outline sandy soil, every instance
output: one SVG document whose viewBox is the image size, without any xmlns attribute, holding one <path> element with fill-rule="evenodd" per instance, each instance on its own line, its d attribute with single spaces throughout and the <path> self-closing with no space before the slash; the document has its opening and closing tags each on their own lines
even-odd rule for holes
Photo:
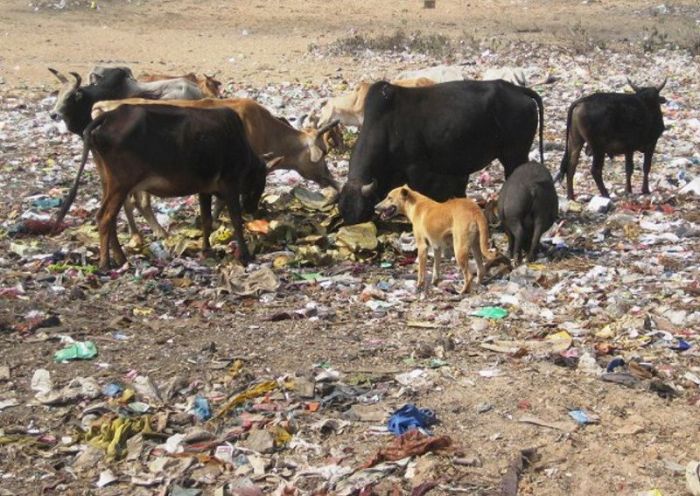
<svg viewBox="0 0 700 496">
<path fill-rule="evenodd" d="M 358 79 L 358 65 L 349 57 L 318 58 L 307 55 L 310 43 L 322 46 L 355 33 L 371 36 L 399 29 L 443 34 L 453 39 L 467 42 L 510 39 L 568 45 L 585 39 L 608 44 L 640 41 L 655 28 L 671 41 L 686 40 L 696 27 L 694 20 L 700 18 L 700 8 L 694 0 L 667 1 L 667 14 L 655 15 L 659 2 L 654 0 L 610 1 L 547 0 L 535 2 L 520 0 L 461 1 L 439 0 L 436 9 L 424 9 L 420 0 L 383 2 L 320 0 L 289 0 L 241 2 L 184 0 L 127 2 L 114 0 L 95 1 L 96 10 L 85 0 L 68 0 L 63 11 L 50 6 L 60 2 L 36 0 L 33 7 L 25 0 L 1 0 L 0 5 L 0 33 L 2 44 L 0 74 L 11 84 L 45 84 L 54 82 L 46 67 L 85 72 L 97 62 L 127 64 L 139 70 L 170 71 L 174 73 L 190 71 L 218 73 L 222 78 L 247 83 L 297 81 L 318 83 L 329 76 Z"/>
</svg>

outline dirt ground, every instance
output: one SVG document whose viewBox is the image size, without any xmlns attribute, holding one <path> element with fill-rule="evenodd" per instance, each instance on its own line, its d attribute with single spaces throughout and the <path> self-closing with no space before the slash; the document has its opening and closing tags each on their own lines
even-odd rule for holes
<svg viewBox="0 0 700 496">
<path fill-rule="evenodd" d="M 564 45 L 585 41 L 609 44 L 639 43 L 656 30 L 669 41 L 686 43 L 696 33 L 700 8 L 694 0 L 666 2 L 664 14 L 658 15 L 658 1 L 595 0 L 589 1 L 546 0 L 535 2 L 524 0 L 461 1 L 440 0 L 435 9 L 424 9 L 420 0 L 369 3 L 365 1 L 305 0 L 254 1 L 246 3 L 219 1 L 95 1 L 93 10 L 87 0 L 66 0 L 64 10 L 51 7 L 61 2 L 50 0 L 20 1 L 2 0 L 0 11 L 2 46 L 0 73 L 10 85 L 54 83 L 46 68 L 53 65 L 62 70 L 85 71 L 98 62 L 126 64 L 139 70 L 216 73 L 224 79 L 244 83 L 295 81 L 319 83 L 329 77 L 344 77 L 351 81 L 358 79 L 363 70 L 351 57 L 321 58 L 309 56 L 309 44 L 323 45 L 356 33 L 369 36 L 390 33 L 400 29 L 410 32 L 440 33 L 465 44 L 484 40 L 522 40 Z M 379 77 L 393 74 L 375 74 Z M 400 65 L 393 70 L 405 69 Z"/>
<path fill-rule="evenodd" d="M 66 2 L 0 0 L 0 147 L 0 171 L 8 189 L 0 201 L 0 365 L 7 367 L 7 377 L 0 376 L 0 399 L 17 403 L 0 411 L 0 494 L 177 494 L 176 485 L 213 494 L 225 484 L 247 478 L 263 490 L 230 494 L 355 494 L 408 494 L 426 480 L 438 484 L 429 494 L 499 495 L 503 476 L 520 449 L 537 448 L 538 459 L 524 470 L 517 495 L 541 496 L 617 494 L 685 495 L 684 464 L 700 458 L 699 346 L 698 198 L 677 196 L 676 187 L 700 172 L 699 92 L 698 59 L 683 52 L 699 39 L 700 7 L 696 1 L 657 1 L 567 0 L 437 1 L 437 9 L 423 9 L 421 1 L 376 2 L 301 0 L 237 2 L 191 0 Z M 371 38 L 397 31 L 444 34 L 455 46 L 472 48 L 430 63 L 474 64 L 478 51 L 490 50 L 511 63 L 532 63 L 565 77 L 559 89 L 542 89 L 547 105 L 547 148 L 551 171 L 561 156 L 566 100 L 592 87 L 556 66 L 564 59 L 597 84 L 621 83 L 625 70 L 654 80 L 660 71 L 670 75 L 668 130 L 659 144 L 650 198 L 616 196 L 616 212 L 607 217 L 572 209 L 561 213 L 566 256 L 554 252 L 512 276 L 499 276 L 467 298 L 456 296 L 448 283 L 425 299 L 410 291 L 416 273 L 411 256 L 389 247 L 396 234 L 377 251 L 333 264 L 277 267 L 276 261 L 290 252 L 282 241 L 257 253 L 260 266 L 274 266 L 280 289 L 260 295 L 238 296 L 223 281 L 232 256 L 204 260 L 195 251 L 167 264 L 131 251 L 132 264 L 122 272 L 94 275 L 77 268 L 60 274 L 47 268 L 61 250 L 76 267 L 95 263 L 94 215 L 100 190 L 97 175 L 89 169 L 73 214 L 88 227 L 74 226 L 58 238 L 12 235 L 10 231 L 37 194 L 60 197 L 73 177 L 81 142 L 57 128 L 46 116 L 57 83 L 46 67 L 85 74 L 95 63 L 126 64 L 138 71 L 215 73 L 230 89 L 274 100 L 276 91 L 327 93 L 341 81 L 386 77 L 427 65 L 425 56 L 334 54 L 326 47 L 355 35 Z M 164 452 L 158 445 L 170 436 L 202 426 L 220 435 L 245 423 L 237 417 L 227 423 L 174 422 L 147 439 L 135 459 L 75 463 L 86 442 L 79 434 L 88 409 L 115 409 L 102 395 L 49 406 L 35 400 L 32 378 L 38 368 L 47 368 L 57 389 L 77 377 L 92 377 L 100 387 L 110 383 L 130 384 L 138 373 L 175 394 L 161 403 L 142 395 L 156 416 L 190 412 L 197 390 L 218 409 L 228 397 L 268 378 L 316 376 L 329 368 L 340 373 L 340 382 L 368 387 L 364 408 L 380 414 L 365 422 L 347 413 L 357 397 L 313 409 L 322 392 L 318 384 L 314 399 L 275 395 L 265 401 L 278 409 L 245 408 L 266 418 L 252 423 L 283 425 L 297 438 L 318 444 L 320 449 L 278 446 L 274 454 L 265 453 L 265 474 L 211 464 L 212 449 L 191 451 L 192 466 L 172 474 L 146 468 Z M 283 486 L 306 467 L 359 467 L 391 439 L 378 429 L 392 411 L 409 401 L 434 410 L 440 420 L 432 433 L 452 438 L 454 451 L 423 455 L 409 466 L 385 467 L 376 480 L 352 492 L 321 491 L 323 476 L 303 479 L 285 493 Z M 631 388 L 603 381 L 578 361 L 586 353 L 604 367 L 615 355 L 651 368 L 655 375 Z M 261 215 L 269 220 L 284 219 L 312 233 L 337 230 L 330 212 L 305 209 L 290 199 L 289 207 L 269 204 Z M 480 345 L 497 340 L 543 341 L 567 328 L 577 353 L 493 352 Z M 92 360 L 55 364 L 51 358 L 68 337 L 95 342 L 100 354 Z M 172 232 L 194 227 L 195 205 L 168 201 L 161 204 L 174 217 Z M 669 223 L 680 240 L 644 244 L 644 222 Z M 488 321 L 468 316 L 488 304 L 509 307 L 507 319 Z M 599 422 L 577 426 L 567 413 L 580 408 L 599 417 Z M 623 165 L 606 166 L 606 182 L 619 192 Z M 581 164 L 582 206 L 594 192 L 593 180 Z M 649 330 L 688 341 L 692 348 L 681 353 Z M 346 172 L 348 154 L 332 156 L 332 171 L 342 177 Z M 348 427 L 327 430 L 314 426 L 322 419 L 349 420 Z M 108 467 L 119 479 L 103 488 L 95 486 L 99 474 Z M 493 193 L 502 179 L 497 166 L 482 181 Z M 403 385 L 395 376 L 421 368 L 421 379 Z M 36 329 L 30 324 L 54 314 L 61 323 Z M 532 58 L 507 52 L 519 43 L 533 48 Z M 666 53 L 644 54 L 643 44 Z M 146 473 L 155 480 L 150 486 L 140 482 Z M 289 191 L 280 179 L 273 192 Z M 529 415 L 550 426 L 525 422 Z M 622 73 L 606 61 L 623 63 Z M 243 371 L 229 372 L 240 359 Z"/>
</svg>

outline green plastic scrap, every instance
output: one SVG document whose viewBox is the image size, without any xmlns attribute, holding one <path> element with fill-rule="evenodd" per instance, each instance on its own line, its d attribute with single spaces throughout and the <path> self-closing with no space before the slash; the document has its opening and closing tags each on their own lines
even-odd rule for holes
<svg viewBox="0 0 700 496">
<path fill-rule="evenodd" d="M 60 362 L 72 360 L 85 360 L 94 358 L 97 354 L 97 349 L 95 345 L 92 341 L 86 341 L 84 342 L 76 342 L 65 348 L 56 352 L 54 355 L 54 359 L 56 362 Z"/>
<path fill-rule="evenodd" d="M 77 270 L 86 274 L 91 274 L 96 273 L 97 267 L 93 265 L 81 265 L 65 263 L 60 262 L 60 263 L 51 264 L 46 268 L 51 272 L 56 272 L 61 273 L 67 271 L 65 270 L 73 269 Z"/>
<path fill-rule="evenodd" d="M 499 307 L 483 307 L 470 314 L 473 316 L 485 318 L 495 320 L 499 320 L 504 318 L 508 316 L 509 312 L 505 308 Z"/>
</svg>

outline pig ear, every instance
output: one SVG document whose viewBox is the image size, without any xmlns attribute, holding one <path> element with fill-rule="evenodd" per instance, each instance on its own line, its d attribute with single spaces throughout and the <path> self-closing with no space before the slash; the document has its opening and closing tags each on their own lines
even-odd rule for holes
<svg viewBox="0 0 700 496">
<path fill-rule="evenodd" d="M 309 148 L 310 158 L 311 162 L 315 163 L 319 161 L 323 158 L 323 152 L 317 145 L 313 144 L 309 146 Z"/>
</svg>

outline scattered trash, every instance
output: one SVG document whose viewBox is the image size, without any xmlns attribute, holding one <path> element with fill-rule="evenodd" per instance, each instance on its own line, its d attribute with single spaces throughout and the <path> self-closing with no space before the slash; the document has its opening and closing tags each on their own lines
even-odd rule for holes
<svg viewBox="0 0 700 496">
<path fill-rule="evenodd" d="M 366 468 L 372 467 L 384 461 L 393 461 L 402 459 L 407 457 L 421 455 L 430 452 L 446 450 L 452 445 L 452 440 L 446 436 L 435 437 L 427 436 L 415 429 L 413 429 L 396 438 L 394 438 L 388 446 L 379 450 L 364 466 Z"/>
<path fill-rule="evenodd" d="M 597 415 L 593 415 L 589 413 L 582 410 L 573 410 L 569 411 L 569 415 L 580 425 L 593 424 L 599 423 L 600 419 Z"/>
<path fill-rule="evenodd" d="M 419 409 L 413 404 L 407 404 L 394 412 L 391 416 L 387 425 L 389 432 L 398 435 L 402 435 L 407 431 L 415 428 L 424 430 L 437 422 L 434 412 L 428 409 Z"/>
<path fill-rule="evenodd" d="M 566 432 L 574 432 L 577 428 L 576 424 L 572 424 L 571 422 L 562 421 L 556 422 L 550 422 L 542 420 L 532 415 L 527 414 L 522 416 L 518 419 L 518 422 L 531 424 L 539 426 Z"/>
<path fill-rule="evenodd" d="M 443 264 L 442 284 L 424 298 L 415 293 L 416 238 L 402 220 L 344 226 L 330 195 L 294 172 L 270 173 L 258 213 L 245 215 L 244 236 L 256 259 L 244 269 L 235 259 L 238 247 L 227 211 L 215 220 L 211 251 L 202 255 L 197 197 L 152 199 L 154 211 L 169 235 L 161 241 L 137 213 L 145 243 L 124 245 L 129 264 L 99 271 L 96 219 L 102 194 L 97 172 L 86 176 L 73 208 L 55 236 L 51 219 L 73 177 L 83 143 L 48 118 L 55 99 L 46 88 L 4 87 L 0 112 L 1 177 L 11 193 L 0 199 L 0 333 L 6 346 L 0 376 L 2 493 L 15 494 L 30 486 L 47 493 L 124 493 L 246 495 L 279 494 L 491 494 L 502 480 L 503 494 L 555 493 L 588 471 L 601 474 L 589 491 L 615 487 L 624 492 L 652 487 L 648 473 L 662 473 L 664 495 L 684 492 L 685 454 L 675 448 L 680 437 L 667 435 L 671 424 L 689 446 L 697 445 L 696 417 L 700 402 L 698 281 L 700 93 L 691 75 L 698 72 L 698 58 L 670 46 L 640 54 L 599 48 L 585 54 L 516 42 L 464 41 L 469 53 L 455 65 L 434 68 L 438 60 L 402 48 L 390 54 L 367 50 L 321 79 L 246 85 L 245 77 L 224 83 L 227 97 L 257 99 L 277 115 L 290 118 L 313 113 L 323 100 L 355 84 L 358 77 L 394 77 L 396 67 L 428 68 L 436 78 L 477 78 L 491 67 L 512 65 L 528 75 L 557 73 L 558 84 L 536 88 L 546 102 L 545 161 L 553 172 L 561 159 L 568 104 L 591 91 L 624 91 L 624 74 L 641 73 L 651 85 L 668 76 L 663 110 L 667 128 L 654 155 L 648 195 L 639 195 L 638 172 L 633 178 L 633 194 L 624 194 L 624 159 L 606 160 L 605 173 L 613 201 L 599 198 L 584 155 L 575 178 L 579 201 L 560 200 L 560 219 L 543 237 L 538 261 L 508 270 L 492 268 L 470 298 L 457 298 L 450 288 L 460 275 L 452 264 Z M 467 194 L 482 203 L 498 194 L 504 169 L 498 164 L 472 175 Z M 621 460 L 625 481 L 647 481 L 648 486 L 623 487 L 596 449 L 602 435 Z M 533 462 L 535 453 L 527 450 L 498 465 L 491 462 L 514 438 L 538 447 L 547 462 Z M 325 160 L 333 177 L 343 185 L 351 152 L 330 151 Z M 90 361 L 55 364 L 53 353 L 77 359 L 89 339 L 95 352 Z M 333 69 L 321 46 L 299 56 Z M 495 224 L 490 230 L 491 247 L 504 251 L 508 240 Z M 646 445 L 654 464 L 637 463 L 629 446 Z M 572 441 L 580 464 L 560 459 L 559 447 Z M 442 423 L 418 422 L 421 410 L 415 404 L 430 407 Z M 351 146 L 358 132 L 345 129 L 342 136 Z M 122 217 L 118 219 L 118 237 L 128 239 Z M 249 55 L 234 52 L 225 58 L 237 61 Z M 650 16 L 651 7 L 634 15 Z M 585 9 L 603 8 L 588 1 Z"/>
<path fill-rule="evenodd" d="M 692 461 L 687 464 L 685 472 L 686 482 L 687 488 L 692 496 L 700 496 L 700 462 Z"/>
<path fill-rule="evenodd" d="M 94 358 L 97 354 L 97 349 L 95 345 L 92 341 L 86 341 L 84 342 L 76 342 L 67 347 L 57 351 L 54 355 L 54 360 L 57 362 L 61 362 L 73 360 L 86 360 Z"/>
<path fill-rule="evenodd" d="M 508 311 L 501 307 L 483 307 L 470 314 L 471 315 L 488 319 L 495 320 L 499 320 L 504 318 L 508 316 Z"/>
<path fill-rule="evenodd" d="M 595 213 L 605 213 L 609 211 L 612 206 L 612 201 L 608 198 L 598 196 L 594 196 L 586 207 L 588 211 Z"/>
<path fill-rule="evenodd" d="M 505 474 L 501 480 L 499 496 L 517 496 L 520 477 L 524 470 L 534 463 L 537 456 L 537 448 L 523 449 L 509 464 Z"/>
<path fill-rule="evenodd" d="M 205 421 L 212 417 L 211 409 L 209 403 L 207 399 L 201 396 L 195 396 L 194 412 L 199 421 Z"/>
</svg>

